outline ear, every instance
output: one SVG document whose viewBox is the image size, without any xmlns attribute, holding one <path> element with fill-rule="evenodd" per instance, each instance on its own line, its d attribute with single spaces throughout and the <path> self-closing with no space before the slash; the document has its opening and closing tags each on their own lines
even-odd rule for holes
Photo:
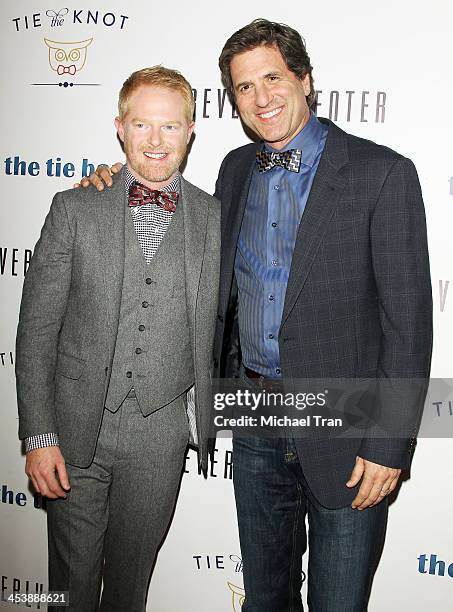
<svg viewBox="0 0 453 612">
<path fill-rule="evenodd" d="M 122 142 L 124 142 L 124 126 L 122 121 L 119 116 L 117 116 L 114 121 L 117 132 L 119 137 Z"/>
<path fill-rule="evenodd" d="M 306 97 L 310 94 L 311 90 L 310 79 L 310 75 L 307 73 L 305 76 L 301 81 L 303 86 L 304 92 Z"/>
<path fill-rule="evenodd" d="M 193 121 L 189 124 L 188 128 L 187 137 L 187 144 L 188 144 L 192 136 L 195 126 L 195 122 Z"/>
</svg>

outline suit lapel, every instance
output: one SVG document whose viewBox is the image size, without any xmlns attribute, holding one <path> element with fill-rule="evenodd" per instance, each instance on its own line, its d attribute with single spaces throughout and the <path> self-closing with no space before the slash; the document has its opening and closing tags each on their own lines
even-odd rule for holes
<svg viewBox="0 0 453 612">
<path fill-rule="evenodd" d="M 234 267 L 235 255 L 241 226 L 253 172 L 255 165 L 256 152 L 261 145 L 258 142 L 255 147 L 250 146 L 246 150 L 243 156 L 234 181 L 231 199 L 229 202 L 222 199 L 222 220 L 221 224 L 222 228 L 221 233 L 222 255 L 221 264 L 222 270 L 221 274 L 222 280 L 220 288 L 220 305 L 226 305 L 228 299 Z"/>
<path fill-rule="evenodd" d="M 96 211 L 98 231 L 98 237 L 101 254 L 101 264 L 106 296 L 106 306 L 108 314 L 108 322 L 115 339 L 119 316 L 124 269 L 124 232 L 125 214 L 128 212 L 124 184 L 124 168 L 115 179 L 113 186 L 99 194 L 99 200 L 96 204 Z"/>
<path fill-rule="evenodd" d="M 194 348 L 196 303 L 205 247 L 208 216 L 207 201 L 199 198 L 192 185 L 181 176 L 181 205 L 183 210 L 184 230 L 184 247 L 185 269 L 186 295 L 189 318 L 189 325 L 192 337 L 192 345 Z"/>
<path fill-rule="evenodd" d="M 307 278 L 320 244 L 346 184 L 346 180 L 340 175 L 339 171 L 348 161 L 347 146 L 345 134 L 333 124 L 329 122 L 329 132 L 326 142 L 299 227 L 296 239 L 286 293 L 282 319 L 283 324 L 294 306 Z"/>
</svg>

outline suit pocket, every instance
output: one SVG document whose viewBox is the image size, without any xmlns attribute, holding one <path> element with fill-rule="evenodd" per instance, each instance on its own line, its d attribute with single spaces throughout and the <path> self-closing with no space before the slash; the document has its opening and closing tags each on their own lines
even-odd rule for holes
<svg viewBox="0 0 453 612">
<path fill-rule="evenodd" d="M 69 379 L 78 380 L 81 376 L 86 365 L 85 361 L 76 357 L 63 353 L 59 353 L 57 359 L 56 372 L 61 375 Z"/>
</svg>

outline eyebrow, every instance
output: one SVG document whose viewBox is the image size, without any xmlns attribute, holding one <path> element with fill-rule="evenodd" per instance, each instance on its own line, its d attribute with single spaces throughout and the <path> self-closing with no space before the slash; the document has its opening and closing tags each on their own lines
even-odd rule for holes
<svg viewBox="0 0 453 612">
<path fill-rule="evenodd" d="M 242 86 L 246 85 L 250 85 L 251 83 L 251 81 L 244 81 L 235 85 L 235 89 L 237 90 L 241 88 Z"/>
<path fill-rule="evenodd" d="M 272 76 L 281 76 L 281 71 L 277 70 L 272 70 L 274 71 L 270 71 L 261 77 L 260 78 L 264 79 L 268 78 Z M 237 91 L 241 87 L 245 85 L 251 85 L 253 81 L 243 81 L 234 86 Z"/>
<path fill-rule="evenodd" d="M 182 125 L 182 122 L 181 122 L 177 120 L 165 120 L 160 123 L 163 125 L 170 125 L 168 124 L 177 125 Z M 130 122 L 136 122 L 147 123 L 147 120 L 139 117 L 132 117 Z"/>
</svg>

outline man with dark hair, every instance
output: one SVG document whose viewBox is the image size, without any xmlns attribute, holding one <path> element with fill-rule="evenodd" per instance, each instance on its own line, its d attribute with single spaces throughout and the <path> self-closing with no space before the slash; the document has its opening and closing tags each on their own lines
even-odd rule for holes
<svg viewBox="0 0 453 612">
<path fill-rule="evenodd" d="M 310 109 L 314 101 L 312 70 L 302 37 L 289 26 L 258 19 L 236 32 L 225 44 L 219 62 L 224 83 L 244 123 L 265 142 L 233 150 L 222 163 L 215 191 L 222 204 L 222 260 L 218 326 L 214 353 L 217 372 L 229 376 L 228 363 L 235 351 L 244 378 L 255 391 L 280 379 L 325 378 L 394 378 L 429 377 L 432 325 L 430 278 L 423 203 L 414 164 L 393 151 L 345 133 L 328 120 L 317 119 Z M 384 540 L 389 494 L 395 489 L 401 470 L 409 466 L 413 440 L 390 437 L 375 439 L 318 438 L 309 436 L 302 438 L 286 437 L 278 439 L 233 437 L 235 489 L 246 593 L 244 612 L 301 611 L 301 556 L 306 548 L 305 517 L 308 513 L 310 553 L 308 572 L 308 602 L 314 612 L 362 612 L 366 609 L 372 577 Z M 223 332 L 237 316 L 238 338 Z M 420 402 L 408 407 L 416 424 Z"/>
<path fill-rule="evenodd" d="M 258 19 L 236 32 L 225 44 L 219 62 L 224 84 L 243 121 L 262 140 L 231 151 L 221 164 L 215 194 L 222 203 L 222 248 L 219 305 L 214 351 L 214 371 L 218 378 L 239 375 L 246 387 L 257 392 L 278 388 L 282 381 L 302 379 L 428 379 L 432 339 L 432 302 L 424 209 L 417 173 L 411 161 L 389 149 L 347 134 L 326 119 L 318 119 L 310 109 L 314 102 L 312 70 L 302 37 L 289 26 Z M 311 431 L 301 438 L 296 431 L 279 438 L 233 436 L 234 480 L 246 596 L 243 612 L 301 612 L 302 556 L 307 547 L 305 516 L 309 525 L 308 602 L 313 612 L 363 612 L 367 606 L 371 583 L 385 536 L 389 494 L 394 491 L 402 469 L 409 468 L 422 398 L 401 405 L 411 434 L 402 437 L 389 430 L 388 436 L 322 437 Z M 381 420 L 390 424 L 395 404 L 384 402 L 379 407 Z M 371 416 L 376 418 L 377 406 L 370 405 Z M 99 177 L 89 177 L 97 185 Z"/>
</svg>

